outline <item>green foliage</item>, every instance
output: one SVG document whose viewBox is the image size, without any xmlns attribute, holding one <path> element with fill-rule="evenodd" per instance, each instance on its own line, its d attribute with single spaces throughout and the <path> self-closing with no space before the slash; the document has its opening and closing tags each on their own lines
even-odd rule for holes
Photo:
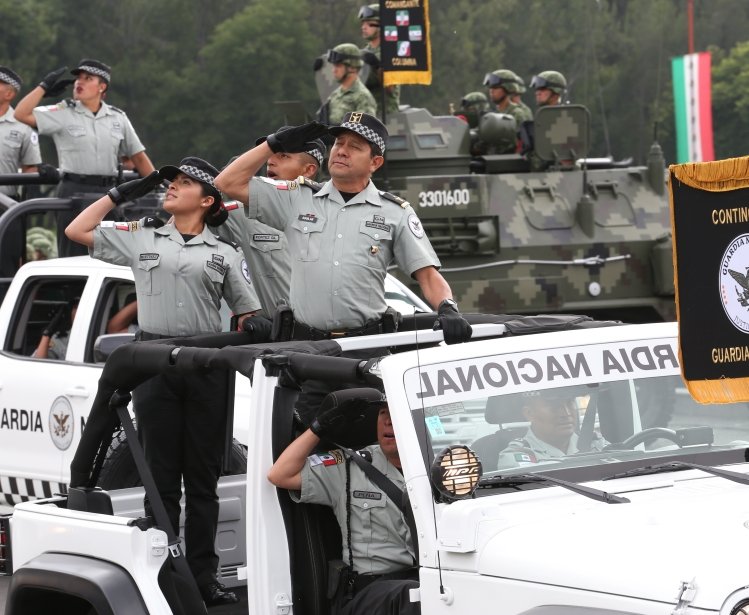
<svg viewBox="0 0 749 615">
<path fill-rule="evenodd" d="M 365 0 L 63 0 L 0 0 L 0 63 L 15 67 L 30 89 L 51 69 L 66 64 L 71 67 L 83 57 L 94 57 L 113 65 L 113 83 L 107 101 L 126 110 L 156 165 L 172 163 L 189 154 L 201 155 L 218 165 L 252 145 L 256 137 L 274 130 L 284 120 L 274 101 L 300 100 L 310 114 L 318 108 L 311 65 L 313 59 L 341 42 L 364 43 L 356 13 Z M 570 101 L 587 105 L 592 114 L 593 155 L 632 156 L 642 163 L 652 140 L 655 124 L 667 159 L 674 159 L 673 98 L 671 88 L 671 58 L 687 52 L 686 0 L 431 0 L 432 87 L 403 86 L 400 102 L 429 108 L 434 114 L 444 114 L 468 92 L 481 90 L 484 73 L 505 67 L 513 70 L 528 83 L 533 75 L 545 70 L 558 70 L 568 78 Z M 744 155 L 749 89 L 744 75 L 749 69 L 749 3 L 744 0 L 695 0 L 696 48 L 713 50 L 713 99 L 716 157 Z M 533 91 L 526 92 L 525 103 L 534 108 Z"/>
</svg>

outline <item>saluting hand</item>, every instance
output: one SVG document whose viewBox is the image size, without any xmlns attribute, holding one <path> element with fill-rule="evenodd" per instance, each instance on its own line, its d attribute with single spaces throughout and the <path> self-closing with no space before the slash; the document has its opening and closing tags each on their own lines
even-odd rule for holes
<svg viewBox="0 0 749 615">
<path fill-rule="evenodd" d="M 292 153 L 297 153 L 307 151 L 309 142 L 328 134 L 328 130 L 326 126 L 316 121 L 311 122 L 298 126 L 284 128 L 268 136 L 266 141 L 271 150 L 275 153 L 281 152 Z"/>
<path fill-rule="evenodd" d="M 66 79 L 59 81 L 60 77 L 67 71 L 67 65 L 51 72 L 45 76 L 39 85 L 44 91 L 46 97 L 56 97 L 61 95 L 67 87 L 74 83 L 75 79 Z"/>
<path fill-rule="evenodd" d="M 107 194 L 116 206 L 126 201 L 131 201 L 147 194 L 160 185 L 163 179 L 157 170 L 145 177 L 125 182 L 109 190 Z"/>
</svg>

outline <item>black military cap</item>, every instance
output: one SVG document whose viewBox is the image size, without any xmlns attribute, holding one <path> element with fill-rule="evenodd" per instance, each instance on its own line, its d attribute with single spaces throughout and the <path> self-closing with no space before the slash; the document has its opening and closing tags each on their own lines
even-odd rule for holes
<svg viewBox="0 0 749 615">
<path fill-rule="evenodd" d="M 333 126 L 329 128 L 329 133 L 335 137 L 348 130 L 358 134 L 368 141 L 378 146 L 383 154 L 385 150 L 388 137 L 388 132 L 385 126 L 380 120 L 373 116 L 363 112 L 349 112 L 344 115 L 343 120 L 339 126 Z"/>
<path fill-rule="evenodd" d="M 18 91 L 22 85 L 22 81 L 20 77 L 16 72 L 9 68 L 4 66 L 0 66 L 0 81 L 8 84 Z"/>
<path fill-rule="evenodd" d="M 86 72 L 102 78 L 108 85 L 111 80 L 111 67 L 99 61 L 91 59 L 82 59 L 79 63 L 78 67 L 70 71 L 72 74 L 77 76 L 81 72 Z"/>
<path fill-rule="evenodd" d="M 172 165 L 168 165 L 159 169 L 160 176 L 172 182 L 178 174 L 182 173 L 210 187 L 215 194 L 215 196 L 220 206 L 221 198 L 220 192 L 215 185 L 215 179 L 219 172 L 215 167 L 203 159 L 196 157 L 186 157 L 180 161 L 179 167 Z"/>
<path fill-rule="evenodd" d="M 327 154 L 327 148 L 322 140 L 316 139 L 305 144 L 308 148 L 304 152 L 315 158 L 321 168 L 324 160 L 324 159 Z M 267 136 L 263 136 L 256 139 L 255 145 L 259 145 L 263 143 L 267 140 Z M 278 128 L 276 132 L 289 128 L 292 126 L 285 125 Z"/>
</svg>

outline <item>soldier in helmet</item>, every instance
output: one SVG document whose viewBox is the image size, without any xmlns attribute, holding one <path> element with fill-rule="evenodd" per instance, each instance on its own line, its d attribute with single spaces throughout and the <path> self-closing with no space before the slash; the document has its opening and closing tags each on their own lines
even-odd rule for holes
<svg viewBox="0 0 749 615">
<path fill-rule="evenodd" d="M 381 109 L 382 101 L 382 75 L 380 63 L 381 57 L 381 34 L 379 4 L 375 3 L 361 6 L 358 15 L 361 25 L 362 37 L 368 42 L 363 50 L 363 59 L 372 67 L 365 84 L 374 97 L 377 107 L 378 115 L 382 117 Z M 399 108 L 400 86 L 387 86 L 385 90 L 385 108 L 386 114 L 397 112 Z"/>
<path fill-rule="evenodd" d="M 522 101 L 522 96 L 526 91 L 526 87 L 522 78 L 509 69 L 507 72 L 513 77 L 517 85 L 517 89 L 509 95 L 512 102 L 520 106 L 523 110 L 527 117 L 531 120 L 533 119 L 533 111 Z"/>
<path fill-rule="evenodd" d="M 511 71 L 504 69 L 499 69 L 485 75 L 484 81 L 484 85 L 488 87 L 491 100 L 496 106 L 498 112 L 510 115 L 515 118 L 518 129 L 524 121 L 530 121 L 533 119 L 532 114 L 525 112 L 522 107 L 513 102 L 511 98 L 512 94 L 518 92 L 522 81 Z"/>
<path fill-rule="evenodd" d="M 483 92 L 475 91 L 466 94 L 461 100 L 460 107 L 454 114 L 467 122 L 469 126 L 470 142 L 470 151 L 472 156 L 478 156 L 485 155 L 488 151 L 487 144 L 481 141 L 479 137 L 478 128 L 481 117 L 490 110 L 490 105 L 487 97 Z"/>
<path fill-rule="evenodd" d="M 551 106 L 562 104 L 562 98 L 567 88 L 567 82 L 565 77 L 560 72 L 554 71 L 543 71 L 533 77 L 530 86 L 535 89 L 536 103 L 538 107 Z"/>
<path fill-rule="evenodd" d="M 359 78 L 359 72 L 363 64 L 359 49 L 353 43 L 342 43 L 328 51 L 327 61 L 333 65 L 333 76 L 340 85 L 329 97 L 318 114 L 320 121 L 330 124 L 340 124 L 345 114 L 351 112 L 356 111 L 374 115 L 376 111 L 376 103 L 371 93 L 364 85 Z"/>
</svg>

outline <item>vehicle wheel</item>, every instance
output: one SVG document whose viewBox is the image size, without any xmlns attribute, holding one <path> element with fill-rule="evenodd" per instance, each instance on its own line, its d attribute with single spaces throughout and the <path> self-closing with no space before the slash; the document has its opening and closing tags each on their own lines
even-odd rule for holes
<svg viewBox="0 0 749 615">
<path fill-rule="evenodd" d="M 123 430 L 119 429 L 114 435 L 98 480 L 98 486 L 105 490 L 109 490 L 140 486 L 141 482 Z M 246 448 L 237 441 L 233 439 L 229 472 L 224 475 L 242 474 L 246 472 L 247 464 L 247 455 Z"/>
</svg>

